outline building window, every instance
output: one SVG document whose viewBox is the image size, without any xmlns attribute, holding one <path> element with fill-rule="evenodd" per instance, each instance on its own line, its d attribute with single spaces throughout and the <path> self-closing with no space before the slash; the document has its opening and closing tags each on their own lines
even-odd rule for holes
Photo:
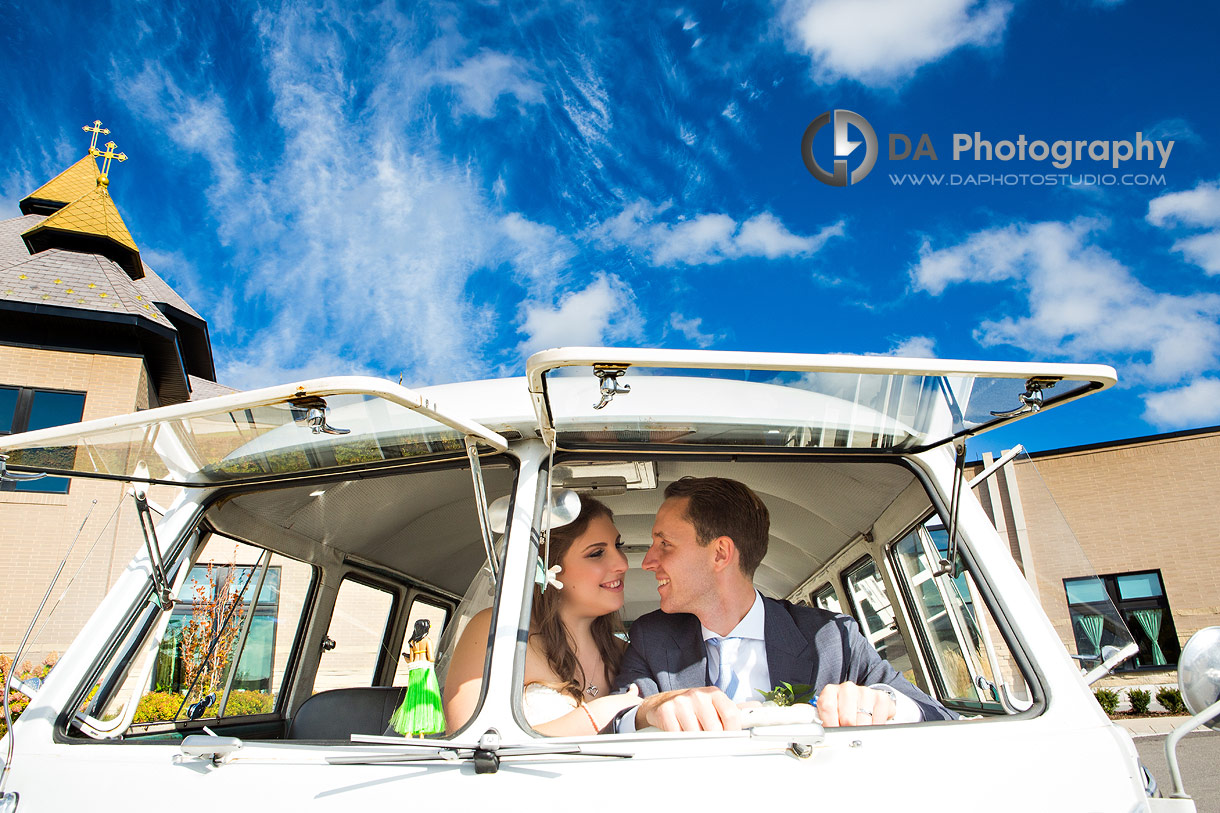
<svg viewBox="0 0 1220 813">
<path fill-rule="evenodd" d="M 1115 671 L 1161 670 L 1174 668 L 1180 655 L 1180 647 L 1160 572 L 1156 570 L 1064 580 L 1078 654 L 1099 658 L 1103 647 L 1119 642 L 1108 640 L 1114 636 L 1101 620 L 1106 615 L 1104 605 L 1107 599 L 1114 605 L 1139 647 L 1138 654 L 1117 667 Z"/>
<path fill-rule="evenodd" d="M 0 435 L 13 434 L 79 422 L 82 418 L 85 399 L 85 393 L 33 389 L 25 387 L 0 386 Z M 0 490 L 7 491 L 53 493 L 67 493 L 70 480 L 63 477 L 45 477 L 40 479 L 14 482 L 0 481 Z M 66 448 L 49 450 L 48 466 L 56 468 L 71 466 L 71 461 L 56 460 L 62 454 L 72 455 L 74 450 Z"/>
</svg>

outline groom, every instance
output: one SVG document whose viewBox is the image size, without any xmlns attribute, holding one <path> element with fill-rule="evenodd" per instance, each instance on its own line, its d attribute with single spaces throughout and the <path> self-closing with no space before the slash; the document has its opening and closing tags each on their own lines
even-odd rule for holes
<svg viewBox="0 0 1220 813">
<path fill-rule="evenodd" d="M 652 531 L 653 541 L 642 567 L 656 575 L 661 609 L 637 619 L 630 629 L 631 642 L 618 672 L 617 690 L 636 685 L 645 700 L 615 721 L 616 732 L 655 726 L 665 730 L 733 730 L 741 727 L 739 703 L 762 698 L 756 690 L 769 691 L 782 682 L 813 685 L 817 693 L 817 714 L 825 727 L 952 719 L 956 716 L 910 683 L 876 652 L 850 617 L 763 597 L 752 585 L 753 575 L 768 549 L 769 511 L 755 493 L 737 480 L 687 477 L 668 485 Z"/>
</svg>

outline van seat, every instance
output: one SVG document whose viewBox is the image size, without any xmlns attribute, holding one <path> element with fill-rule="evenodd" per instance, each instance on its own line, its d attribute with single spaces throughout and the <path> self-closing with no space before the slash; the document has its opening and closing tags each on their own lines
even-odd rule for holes
<svg viewBox="0 0 1220 813">
<path fill-rule="evenodd" d="M 288 739 L 325 740 L 349 740 L 352 734 L 381 735 L 387 731 L 390 718 L 403 701 L 406 691 L 405 687 L 370 687 L 337 689 L 320 692 L 305 701 L 292 719 L 288 735 Z"/>
</svg>

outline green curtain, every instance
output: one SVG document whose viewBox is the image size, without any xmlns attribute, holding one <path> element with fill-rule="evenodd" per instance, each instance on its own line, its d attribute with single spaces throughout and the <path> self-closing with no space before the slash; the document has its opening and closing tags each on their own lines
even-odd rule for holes
<svg viewBox="0 0 1220 813">
<path fill-rule="evenodd" d="M 1103 617 L 1099 615 L 1079 615 L 1078 620 L 1080 625 L 1093 648 L 1093 657 L 1101 658 L 1100 650 L 1103 627 Z"/>
<path fill-rule="evenodd" d="M 1152 643 L 1152 660 L 1154 665 L 1166 665 L 1167 661 L 1159 644 L 1159 635 L 1162 613 L 1161 609 L 1142 609 L 1132 612 L 1135 618 Z"/>
</svg>

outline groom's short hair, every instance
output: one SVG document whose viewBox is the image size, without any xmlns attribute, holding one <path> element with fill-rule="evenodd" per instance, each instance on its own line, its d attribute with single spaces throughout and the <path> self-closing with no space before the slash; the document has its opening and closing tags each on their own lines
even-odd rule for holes
<svg viewBox="0 0 1220 813">
<path fill-rule="evenodd" d="M 769 533 L 769 512 L 762 500 L 747 486 L 737 481 L 719 477 L 693 477 L 687 476 L 669 484 L 664 493 L 666 498 L 687 498 L 686 517 L 694 526 L 698 543 L 703 547 L 722 535 L 731 538 L 739 551 L 740 568 L 747 577 L 751 578 L 767 552 Z"/>
</svg>

